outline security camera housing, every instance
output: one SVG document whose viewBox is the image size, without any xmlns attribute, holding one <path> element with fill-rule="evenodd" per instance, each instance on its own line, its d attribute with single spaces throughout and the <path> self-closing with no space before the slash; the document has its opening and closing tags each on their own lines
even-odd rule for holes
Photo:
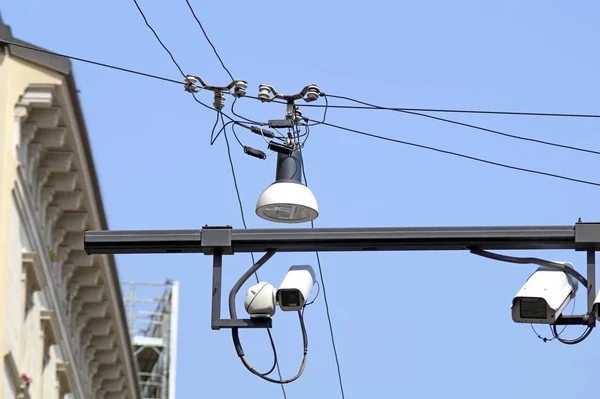
<svg viewBox="0 0 600 399">
<path fill-rule="evenodd" d="M 273 316 L 276 310 L 275 293 L 276 292 L 274 286 L 265 282 L 261 282 L 250 287 L 247 292 L 244 306 L 251 318 L 267 318 Z"/>
<path fill-rule="evenodd" d="M 301 310 L 310 294 L 314 285 L 315 280 L 315 276 L 313 268 L 307 265 L 298 265 L 290 267 L 290 268 L 276 293 L 276 299 L 282 311 L 297 311 Z"/>
<path fill-rule="evenodd" d="M 528 323 L 553 324 L 576 293 L 578 288 L 578 283 L 573 277 L 561 271 L 542 266 L 538 268 L 534 274 L 530 277 L 514 298 L 512 304 L 512 315 L 513 321 L 520 323 Z M 573 268 L 572 264 L 568 262 L 558 262 L 568 267 Z"/>
</svg>

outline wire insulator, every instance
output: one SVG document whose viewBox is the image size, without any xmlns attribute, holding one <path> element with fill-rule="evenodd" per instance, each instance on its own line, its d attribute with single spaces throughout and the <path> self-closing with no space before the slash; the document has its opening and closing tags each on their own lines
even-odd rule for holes
<svg viewBox="0 0 600 399">
<path fill-rule="evenodd" d="M 234 95 L 239 98 L 240 97 L 246 96 L 247 82 L 240 80 L 241 81 L 236 81 L 235 84 Z"/>
<path fill-rule="evenodd" d="M 215 91 L 214 94 L 214 100 L 213 104 L 214 106 L 217 110 L 221 110 L 224 107 L 225 103 L 225 97 L 224 97 L 222 92 L 218 91 Z"/>
<path fill-rule="evenodd" d="M 313 84 L 312 84 L 308 86 L 308 90 L 307 92 L 305 101 L 307 102 L 311 102 L 317 100 L 320 94 L 320 91 L 317 85 Z"/>
<path fill-rule="evenodd" d="M 271 97 L 271 92 L 268 86 L 266 85 L 262 85 L 262 83 L 259 87 L 259 91 L 258 96 L 259 100 L 263 102 L 265 101 L 269 101 Z"/>
</svg>

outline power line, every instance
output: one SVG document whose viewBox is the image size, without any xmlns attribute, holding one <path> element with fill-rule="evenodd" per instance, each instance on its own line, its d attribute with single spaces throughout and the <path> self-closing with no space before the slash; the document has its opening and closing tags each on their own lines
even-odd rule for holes
<svg viewBox="0 0 600 399">
<path fill-rule="evenodd" d="M 319 274 L 321 282 L 320 287 L 322 286 L 323 295 L 330 333 L 331 340 L 337 369 L 338 378 L 340 389 L 342 399 L 345 399 L 345 397 L 342 379 L 341 370 L 337 349 L 335 342 L 333 327 L 331 319 L 325 284 L 319 253 L 315 251 L 318 266 Z M 302 163 L 302 174 L 306 185 L 308 188 L 308 185 L 304 163 Z M 315 229 L 314 228 L 314 220 L 311 220 L 311 228 Z M 302 147 L 299 147 L 300 154 L 302 151 Z M 322 123 L 325 123 L 325 115 Z M 299 135 L 298 131 L 296 134 Z"/>
<path fill-rule="evenodd" d="M 600 151 L 596 151 L 578 147 L 542 140 L 511 134 L 475 125 L 454 120 L 406 110 L 402 109 L 395 109 L 382 107 L 346 97 L 342 96 L 328 95 L 334 98 L 337 98 L 360 103 L 373 107 L 377 109 L 389 110 L 423 117 L 470 128 L 523 141 L 527 141 L 550 146 L 571 150 L 588 153 L 596 155 L 600 155 Z M 326 104 L 326 110 L 328 104 Z"/>
<path fill-rule="evenodd" d="M 345 127 L 326 122 L 322 122 L 321 124 L 342 130 L 370 137 L 415 147 L 459 157 L 504 168 L 535 174 L 546 176 L 569 181 L 584 184 L 596 186 L 600 186 L 600 183 L 565 176 L 536 170 L 519 167 L 492 161 L 455 152 L 441 149 L 434 147 L 396 139 Z"/>
<path fill-rule="evenodd" d="M 226 126 L 222 117 L 223 113 L 219 112 L 223 128 L 223 132 L 226 144 L 227 152 L 232 175 L 234 186 L 236 193 L 242 221 L 244 229 L 247 229 L 244 211 L 236 176 L 234 164 L 232 158 L 230 144 L 227 135 Z M 268 328 L 267 331 L 274 355 L 274 364 L 275 362 L 280 382 L 282 377 L 277 355 L 276 347 L 271 332 Z M 280 384 L 284 399 L 287 399 L 285 388 L 283 383 Z M 256 264 L 254 254 L 251 252 L 252 265 Z M 256 283 L 259 283 L 259 278 L 257 272 L 255 272 Z M 268 373 L 262 374 L 264 377 L 272 372 L 272 368 Z"/>
<path fill-rule="evenodd" d="M 186 0 L 186 2 L 192 14 L 202 31 L 206 39 L 212 48 L 214 52 L 221 64 L 223 68 L 228 74 L 232 81 L 235 80 L 233 76 L 225 65 L 223 61 L 217 51 L 215 47 L 209 38 L 202 24 L 196 15 L 192 6 L 189 1 L 190 0 Z"/>
<path fill-rule="evenodd" d="M 149 77 L 155 79 L 183 85 L 186 83 L 168 78 L 139 71 L 108 64 L 83 58 L 64 54 L 51 51 L 11 41 L 0 39 L 0 43 L 10 45 L 44 53 L 61 57 L 78 61 L 125 72 L 142 76 Z"/>
<path fill-rule="evenodd" d="M 571 146 L 553 142 L 536 139 L 512 134 L 475 125 L 453 120 L 425 114 L 417 112 L 407 111 L 401 110 L 400 112 L 408 114 L 420 116 L 444 122 L 474 129 L 519 140 L 532 142 L 536 143 L 560 148 L 592 154 L 596 155 L 600 155 L 600 151 L 591 150 L 579 147 Z"/>
<path fill-rule="evenodd" d="M 163 48 L 169 55 L 171 59 L 178 69 L 183 77 L 185 78 L 186 76 L 182 69 L 175 59 L 172 53 L 162 41 L 157 33 L 152 27 L 149 23 L 144 13 L 138 3 L 137 0 L 133 0 L 144 21 L 147 26 L 152 32 L 160 44 Z"/>
<path fill-rule="evenodd" d="M 326 94 L 332 98 L 337 98 L 364 105 L 365 106 L 335 105 L 329 105 L 329 108 L 356 109 L 363 109 L 370 110 L 377 109 L 381 110 L 400 111 L 428 112 L 447 113 L 489 114 L 496 115 L 534 116 L 543 117 L 562 117 L 585 118 L 600 118 L 600 114 L 559 113 L 529 112 L 502 111 L 484 110 L 452 109 L 420 108 L 390 107 L 381 106 L 369 103 L 348 97 L 329 94 Z M 315 104 L 303 104 L 302 107 L 325 107 L 325 105 Z"/>
<path fill-rule="evenodd" d="M 353 109 L 376 110 L 404 111 L 423 112 L 456 113 L 487 114 L 508 115 L 562 117 L 589 118 L 600 118 L 600 114 L 582 114 L 560 113 L 523 112 L 501 111 L 477 110 L 442 109 L 428 108 L 402 108 L 386 107 L 374 105 L 357 106 L 345 105 L 340 105 L 302 104 L 301 107 L 331 108 L 336 109 Z M 61 57 L 94 65 L 151 78 L 176 84 L 185 85 L 185 82 L 140 71 L 75 56 L 64 54 L 3 39 L 0 39 L 0 43 L 10 45 Z M 329 97 L 333 97 L 364 104 L 369 104 L 364 102 L 346 97 L 327 94 Z M 250 99 L 259 100 L 257 96 L 244 96 Z M 287 103 L 274 100 L 273 103 L 285 104 Z"/>
</svg>

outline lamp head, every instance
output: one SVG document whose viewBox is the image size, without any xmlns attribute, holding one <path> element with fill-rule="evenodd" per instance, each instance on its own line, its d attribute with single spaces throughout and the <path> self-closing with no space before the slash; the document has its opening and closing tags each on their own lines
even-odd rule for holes
<svg viewBox="0 0 600 399">
<path fill-rule="evenodd" d="M 302 159 L 300 151 L 296 150 L 289 154 L 278 153 L 276 182 L 267 187 L 259 197 L 256 206 L 256 214 L 263 219 L 275 222 L 284 223 L 299 223 L 312 221 L 317 218 L 319 213 L 316 199 L 310 189 L 302 183 Z"/>
<path fill-rule="evenodd" d="M 280 181 L 272 184 L 263 191 L 258 200 L 256 208 L 257 215 L 264 219 L 275 222 L 288 223 L 295 223 L 308 222 L 317 218 L 318 214 L 318 207 L 317 202 L 310 189 L 303 184 L 291 181 Z"/>
</svg>

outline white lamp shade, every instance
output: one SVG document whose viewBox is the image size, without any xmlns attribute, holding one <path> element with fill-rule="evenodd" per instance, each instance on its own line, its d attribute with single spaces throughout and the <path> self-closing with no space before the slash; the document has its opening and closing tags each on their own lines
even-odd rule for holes
<svg viewBox="0 0 600 399">
<path fill-rule="evenodd" d="M 265 189 L 258 199 L 256 207 L 256 214 L 262 218 L 270 221 L 284 223 L 295 223 L 308 222 L 317 218 L 318 214 L 318 207 L 316 199 L 310 189 L 303 184 L 291 182 L 275 182 Z"/>
</svg>

